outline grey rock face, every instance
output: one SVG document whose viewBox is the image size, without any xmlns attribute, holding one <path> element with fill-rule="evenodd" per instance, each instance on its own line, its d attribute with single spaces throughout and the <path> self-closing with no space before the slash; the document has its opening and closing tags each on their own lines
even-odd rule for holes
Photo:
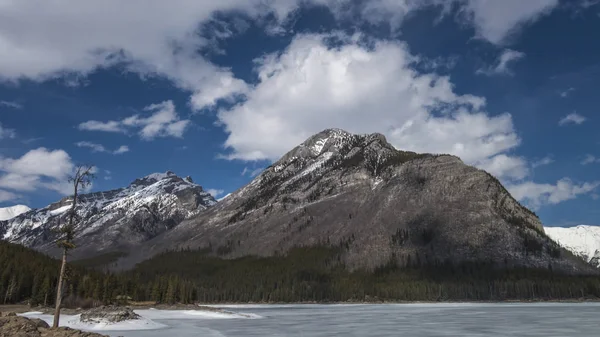
<svg viewBox="0 0 600 337">
<path fill-rule="evenodd" d="M 180 248 L 209 248 L 216 254 L 226 257 L 237 257 L 250 254 L 266 256 L 284 252 L 296 246 L 327 245 L 343 248 L 346 266 L 371 269 L 393 260 L 400 264 L 452 261 L 492 261 L 500 265 L 518 265 L 545 268 L 550 264 L 555 268 L 576 272 L 588 270 L 584 262 L 561 254 L 561 248 L 546 236 L 540 221 L 536 215 L 518 203 L 494 177 L 484 171 L 468 166 L 455 156 L 420 154 L 395 150 L 381 134 L 354 135 L 334 128 L 312 136 L 268 168 L 250 183 L 205 212 L 186 220 L 178 226 L 145 243 L 135 255 L 121 261 L 124 268 L 165 249 Z"/>
<path fill-rule="evenodd" d="M 134 181 L 127 187 L 114 190 L 80 195 L 76 211 L 81 220 L 77 222 L 75 243 L 79 247 L 72 252 L 77 257 L 88 257 L 99 253 L 120 250 L 126 251 L 131 247 L 150 239 L 176 226 L 184 220 L 198 214 L 216 203 L 213 197 L 198 185 L 191 182 L 191 178 L 185 180 L 170 172 L 153 174 Z M 43 208 L 32 210 L 7 221 L 0 222 L 0 238 L 50 253 L 54 252 L 55 229 L 66 221 L 72 202 L 71 196 Z"/>
</svg>

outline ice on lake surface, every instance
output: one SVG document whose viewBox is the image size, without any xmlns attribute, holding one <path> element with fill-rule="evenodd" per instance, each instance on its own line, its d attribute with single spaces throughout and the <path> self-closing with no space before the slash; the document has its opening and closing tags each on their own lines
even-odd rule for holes
<svg viewBox="0 0 600 337">
<path fill-rule="evenodd" d="M 129 325 L 127 330 L 112 330 L 119 327 L 97 327 L 92 329 L 113 336 L 136 337 L 237 336 L 283 336 L 287 337 L 356 336 L 413 336 L 418 337 L 443 336 L 600 336 L 600 324 L 598 320 L 600 312 L 600 303 L 468 304 L 445 304 L 326 305 L 244 305 L 216 306 L 240 314 L 234 315 L 194 311 L 136 310 L 143 318 L 139 327 L 153 330 L 134 330 L 135 325 Z M 33 313 L 27 315 L 50 320 L 50 316 Z"/>
</svg>

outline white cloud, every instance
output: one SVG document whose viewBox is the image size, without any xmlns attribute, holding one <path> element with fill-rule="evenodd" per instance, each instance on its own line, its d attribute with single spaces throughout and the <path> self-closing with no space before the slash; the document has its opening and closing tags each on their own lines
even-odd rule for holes
<svg viewBox="0 0 600 337">
<path fill-rule="evenodd" d="M 460 15 L 456 17 L 460 22 L 475 28 L 477 36 L 495 44 L 504 44 L 510 41 L 510 38 L 520 31 L 523 27 L 536 21 L 541 17 L 550 13 L 559 4 L 559 0 L 453 0 L 423 0 L 419 1 L 409 0 L 370 0 L 364 2 L 360 11 L 364 19 L 375 24 L 388 22 L 392 30 L 398 30 L 406 17 L 413 12 L 427 6 L 435 5 L 443 7 L 443 14 L 450 13 L 454 4 L 458 4 Z M 348 5 L 350 1 L 326 1 L 340 16 L 353 13 L 352 6 Z"/>
<path fill-rule="evenodd" d="M 18 103 L 17 102 L 0 100 L 0 106 L 2 106 L 14 109 L 21 109 L 23 108 L 22 104 Z"/>
<path fill-rule="evenodd" d="M 558 0 L 453 0 L 374 0 L 359 2 L 352 0 L 278 0 L 274 1 L 254 0 L 214 0 L 210 1 L 182 0 L 164 1 L 152 0 L 148 2 L 132 1 L 123 2 L 95 0 L 91 1 L 64 0 L 59 3 L 25 1 L 3 2 L 0 17 L 0 80 L 13 81 L 28 79 L 39 81 L 56 78 L 63 78 L 66 84 L 85 82 L 85 77 L 96 70 L 120 64 L 143 77 L 160 76 L 168 78 L 181 88 L 192 92 L 191 103 L 196 107 L 211 107 L 220 99 L 229 99 L 248 90 L 247 84 L 233 76 L 232 70 L 214 65 L 196 51 L 214 47 L 214 36 L 206 37 L 198 33 L 203 24 L 216 20 L 213 14 L 231 11 L 240 12 L 260 21 L 271 31 L 278 31 L 277 22 L 268 22 L 269 14 L 274 14 L 278 22 L 285 22 L 300 4 L 321 4 L 329 7 L 336 16 L 349 18 L 349 13 L 359 13 L 361 18 L 373 23 L 388 22 L 395 31 L 408 14 L 431 5 L 442 5 L 447 11 L 458 2 L 465 23 L 474 26 L 479 35 L 493 43 L 499 43 L 512 33 L 550 11 L 558 4 Z M 229 38 L 234 32 L 226 27 L 215 34 L 220 38 Z M 118 131 L 120 129 L 107 125 L 98 125 L 106 130 Z"/>
<path fill-rule="evenodd" d="M 554 161 L 554 159 L 548 156 L 538 160 L 534 161 L 531 165 L 534 169 L 538 167 L 548 165 L 553 163 Z"/>
<path fill-rule="evenodd" d="M 75 144 L 76 146 L 84 148 L 88 148 L 92 150 L 92 152 L 98 152 L 116 154 L 121 154 L 129 151 L 129 150 L 128 146 L 124 145 L 120 146 L 118 149 L 114 150 L 110 150 L 106 149 L 103 145 L 91 142 L 85 141 L 80 141 Z"/>
<path fill-rule="evenodd" d="M 415 60 L 403 43 L 375 41 L 371 48 L 364 47 L 356 36 L 347 39 L 346 44 L 338 48 L 329 48 L 323 40 L 329 36 L 305 35 L 296 38 L 283 54 L 266 56 L 256 64 L 260 80 L 247 95 L 246 100 L 230 109 L 219 111 L 218 116 L 229 135 L 224 145 L 232 150 L 229 159 L 256 160 L 265 159 L 274 160 L 315 133 L 330 127 L 338 127 L 356 133 L 383 132 L 391 143 L 401 149 L 420 152 L 451 153 L 459 156 L 468 163 L 496 169 L 496 174 L 514 177 L 524 175 L 523 170 L 514 166 L 521 159 L 509 157 L 506 153 L 519 145 L 521 139 L 516 135 L 510 114 L 490 116 L 481 110 L 486 102 L 483 98 L 470 95 L 457 95 L 449 78 L 430 74 L 420 74 L 411 68 Z"/>
<path fill-rule="evenodd" d="M 525 54 L 521 52 L 509 49 L 505 49 L 501 55 L 499 56 L 495 66 L 488 68 L 484 68 L 477 70 L 477 74 L 484 74 L 489 76 L 494 75 L 513 75 L 513 72 L 509 69 L 509 65 L 522 58 L 525 57 Z"/>
<path fill-rule="evenodd" d="M 122 133 L 126 133 L 126 130 L 120 122 L 114 121 L 103 122 L 92 120 L 82 123 L 77 127 L 81 130 L 94 131 L 113 132 Z"/>
<path fill-rule="evenodd" d="M 500 1 L 494 0 L 462 0 L 465 17 L 475 28 L 479 36 L 495 44 L 504 44 L 515 34 L 519 32 L 525 25 L 530 24 L 536 21 L 542 16 L 549 14 L 559 4 L 559 0 L 504 0 Z"/>
<path fill-rule="evenodd" d="M 524 158 L 516 157 L 511 157 L 504 154 L 501 154 L 479 163 L 478 167 L 490 173 L 495 176 L 513 179 L 522 179 L 528 176 L 529 170 L 527 162 Z"/>
<path fill-rule="evenodd" d="M 16 136 L 16 132 L 12 129 L 10 129 L 2 127 L 2 125 L 0 122 L 0 139 L 9 138 L 13 138 Z"/>
<path fill-rule="evenodd" d="M 69 155 L 64 150 L 49 150 L 42 147 L 37 149 L 31 150 L 19 158 L 14 159 L 10 158 L 0 157 L 0 188 L 21 191 L 34 191 L 40 188 L 54 190 L 64 194 L 70 194 L 70 189 L 67 181 L 68 175 L 73 171 L 73 164 Z"/>
<path fill-rule="evenodd" d="M 531 207 L 536 209 L 544 205 L 553 205 L 565 201 L 573 199 L 580 195 L 592 193 L 600 184 L 600 181 L 594 182 L 588 182 L 581 184 L 577 184 L 568 178 L 563 178 L 554 185 L 550 184 L 539 184 L 532 182 L 526 182 L 518 184 L 507 185 L 507 189 L 517 200 L 525 202 Z"/>
<path fill-rule="evenodd" d="M 588 119 L 583 116 L 579 114 L 574 112 L 574 113 L 569 114 L 561 119 L 559 122 L 559 125 L 562 126 L 569 124 L 574 124 L 579 125 L 586 121 Z"/>
<path fill-rule="evenodd" d="M 571 87 L 566 90 L 562 91 L 559 93 L 562 98 L 564 98 L 568 97 L 571 93 L 573 91 L 575 91 L 575 88 Z"/>
<path fill-rule="evenodd" d="M 21 196 L 12 192 L 7 191 L 0 189 L 0 202 L 13 201 L 19 199 Z"/>
<path fill-rule="evenodd" d="M 141 117 L 137 114 L 123 119 L 119 121 L 112 121 L 102 122 L 93 120 L 79 124 L 78 128 L 81 130 L 127 133 L 129 129 L 138 129 L 138 133 L 141 138 L 145 140 L 150 140 L 159 137 L 176 137 L 181 138 L 191 120 L 181 120 L 175 110 L 175 106 L 171 100 L 149 105 L 143 110 L 153 113 L 147 117 Z M 124 153 L 128 151 L 128 149 L 123 148 Z"/>
<path fill-rule="evenodd" d="M 210 194 L 214 197 L 216 198 L 218 196 L 223 194 L 224 192 L 224 190 L 220 189 L 206 189 L 206 192 Z"/>
<path fill-rule="evenodd" d="M 129 147 L 125 145 L 123 145 L 114 151 L 112 152 L 115 154 L 122 154 L 130 151 Z"/>
<path fill-rule="evenodd" d="M 271 13 L 282 19 L 297 6 L 297 0 L 280 0 L 269 2 L 261 0 L 219 0 L 207 1 L 185 0 L 161 1 L 157 0 L 120 2 L 112 0 L 41 2 L 25 1 L 3 1 L 0 16 L 0 80 L 13 81 L 28 79 L 39 81 L 55 78 L 64 78 L 67 84 L 80 81 L 97 69 L 123 64 L 128 70 L 144 76 L 162 76 L 172 80 L 179 88 L 192 91 L 195 104 L 209 106 L 219 99 L 229 97 L 239 91 L 245 90 L 245 82 L 235 79 L 229 69 L 216 66 L 201 56 L 197 51 L 210 46 L 211 40 L 198 34 L 203 23 L 208 23 L 216 12 L 237 11 L 261 20 Z"/>
<path fill-rule="evenodd" d="M 586 165 L 596 163 L 600 163 L 600 158 L 596 158 L 596 157 L 590 154 L 587 154 L 586 156 L 581 162 L 582 165 Z"/>
</svg>

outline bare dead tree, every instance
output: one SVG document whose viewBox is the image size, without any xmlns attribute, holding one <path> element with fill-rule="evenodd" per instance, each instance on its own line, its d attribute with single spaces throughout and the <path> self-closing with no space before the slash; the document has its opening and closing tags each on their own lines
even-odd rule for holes
<svg viewBox="0 0 600 337">
<path fill-rule="evenodd" d="M 69 177 L 68 181 L 74 185 L 72 185 L 74 190 L 72 204 L 67 216 L 67 221 L 63 226 L 59 228 L 59 238 L 57 241 L 57 246 L 63 250 L 62 261 L 57 289 L 55 311 L 53 323 L 53 327 L 58 327 L 60 315 L 60 308 L 62 300 L 63 284 L 64 282 L 68 252 L 76 247 L 74 243 L 76 217 L 77 219 L 76 209 L 78 198 L 78 194 L 79 190 L 88 186 L 91 184 L 94 177 L 93 170 L 94 167 L 90 165 L 79 165 L 75 168 L 73 176 Z"/>
</svg>

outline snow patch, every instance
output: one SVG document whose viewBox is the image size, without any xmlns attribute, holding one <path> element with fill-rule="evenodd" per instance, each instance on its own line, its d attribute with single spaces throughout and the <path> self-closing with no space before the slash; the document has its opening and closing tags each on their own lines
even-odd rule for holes
<svg viewBox="0 0 600 337">
<path fill-rule="evenodd" d="M 155 322 L 148 318 L 144 317 L 139 319 L 116 322 L 100 321 L 96 323 L 91 323 L 81 322 L 80 315 L 61 315 L 60 323 L 59 326 L 63 326 L 75 329 L 90 331 L 120 331 L 143 330 L 153 330 L 165 328 L 168 326 L 166 325 Z M 39 318 L 51 325 L 53 322 L 53 315 L 45 314 L 38 312 L 28 312 L 20 315 L 30 318 Z"/>
<path fill-rule="evenodd" d="M 589 262 L 596 257 L 596 258 L 600 258 L 600 226 L 594 226 L 578 225 L 580 226 L 566 228 L 560 227 L 543 227 L 546 234 L 564 248 L 585 259 Z"/>
<path fill-rule="evenodd" d="M 50 210 L 48 213 L 53 216 L 64 213 L 64 212 L 68 211 L 71 207 L 71 205 L 65 205 L 67 206 L 63 206 L 54 210 Z"/>
<path fill-rule="evenodd" d="M 13 206 L 1 208 L 0 209 L 0 221 L 8 220 L 13 218 L 23 213 L 25 213 L 31 210 L 32 209 L 25 205 L 17 205 Z"/>
<path fill-rule="evenodd" d="M 323 148 L 329 139 L 330 138 L 323 138 L 316 141 L 312 148 L 312 151 L 314 155 L 319 155 L 321 152 Z"/>
</svg>

